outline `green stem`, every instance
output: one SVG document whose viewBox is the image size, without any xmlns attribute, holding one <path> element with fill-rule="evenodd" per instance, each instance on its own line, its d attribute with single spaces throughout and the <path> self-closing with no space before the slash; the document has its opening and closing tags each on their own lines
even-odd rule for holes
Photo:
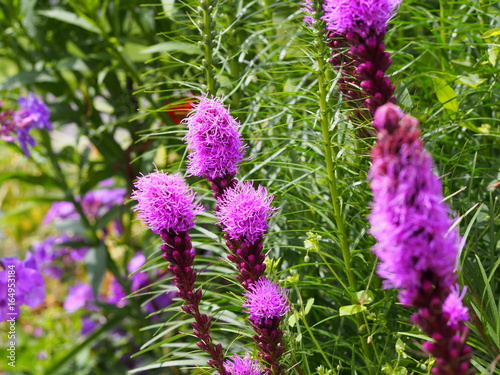
<svg viewBox="0 0 500 375">
<path fill-rule="evenodd" d="M 200 0 L 200 6 L 202 13 L 203 32 L 201 45 L 203 46 L 204 54 L 203 66 L 205 70 L 207 93 L 215 97 L 219 85 L 215 77 L 215 73 L 213 54 L 215 21 L 212 17 L 212 12 L 217 4 L 217 0 Z"/>
<path fill-rule="evenodd" d="M 327 100 L 327 90 L 328 84 L 326 72 L 327 68 L 326 59 L 328 55 L 328 51 L 325 39 L 325 30 L 323 21 L 316 21 L 316 40 L 318 52 L 318 71 L 317 71 L 319 90 L 320 112 L 320 121 L 323 140 L 330 195 L 334 211 L 334 216 L 339 236 L 341 250 L 348 282 L 350 288 L 349 293 L 351 300 L 355 303 L 357 302 L 354 294 L 357 289 L 356 279 L 351 267 L 351 256 L 348 239 L 341 202 L 341 198 L 337 186 L 337 180 L 335 172 L 334 157 L 332 150 L 333 146 L 329 127 L 331 122 L 330 111 Z M 370 374 L 374 374 L 375 370 L 372 364 L 373 353 L 371 349 L 364 338 L 360 336 L 360 341 L 364 354 L 364 358 Z M 315 1 L 316 13 L 316 20 L 321 20 L 322 12 L 322 8 L 321 1 Z M 358 329 L 363 325 L 363 317 L 357 313 L 355 317 Z"/>
</svg>

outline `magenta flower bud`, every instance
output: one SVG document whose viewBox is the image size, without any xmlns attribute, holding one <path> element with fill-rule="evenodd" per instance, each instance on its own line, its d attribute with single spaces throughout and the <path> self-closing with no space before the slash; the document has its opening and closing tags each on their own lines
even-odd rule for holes
<svg viewBox="0 0 500 375">
<path fill-rule="evenodd" d="M 180 174 L 172 175 L 158 171 L 145 176 L 140 177 L 134 184 L 136 190 L 134 190 L 131 197 L 139 202 L 133 210 L 138 212 L 138 218 L 143 222 L 154 232 L 159 234 L 164 231 L 176 233 L 188 231 L 194 226 L 195 219 L 195 215 L 202 210 L 202 206 L 194 204 L 194 192 L 187 185 Z"/>
<path fill-rule="evenodd" d="M 240 125 L 223 104 L 221 98 L 210 99 L 205 96 L 201 96 L 198 103 L 194 103 L 192 112 L 182 121 L 188 126 L 188 134 L 184 137 L 191 152 L 188 156 L 188 174 L 201 177 L 205 176 L 210 180 L 218 178 L 232 178 L 238 169 L 237 164 L 243 160 L 245 148 L 242 137 L 238 132 Z"/>
</svg>

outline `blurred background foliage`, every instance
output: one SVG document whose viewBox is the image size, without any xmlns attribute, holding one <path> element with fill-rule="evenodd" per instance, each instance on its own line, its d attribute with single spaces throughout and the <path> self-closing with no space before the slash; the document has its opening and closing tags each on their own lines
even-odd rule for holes
<svg viewBox="0 0 500 375">
<path fill-rule="evenodd" d="M 188 101 L 202 93 L 221 95 L 242 124 L 242 132 L 249 145 L 248 159 L 242 164 L 238 179 L 257 181 L 275 194 L 275 204 L 281 208 L 266 238 L 270 274 L 291 289 L 292 312 L 285 327 L 288 352 L 284 359 L 292 374 L 428 374 L 431 360 L 424 356 L 418 342 L 422 335 L 409 319 L 412 310 L 397 304 L 396 291 L 383 289 L 375 270 L 376 258 L 369 250 L 373 244 L 366 218 L 370 210 L 370 192 L 367 180 L 369 149 L 374 140 L 357 138 L 359 124 L 352 124 L 335 85 L 337 74 L 329 67 L 322 73 L 317 62 L 325 59 L 311 30 L 303 25 L 299 2 L 260 0 L 146 1 L 92 0 L 65 1 L 9 0 L 0 3 L 0 89 L 3 102 L 13 101 L 31 89 L 47 101 L 56 129 L 49 135 L 38 134 L 39 143 L 28 160 L 14 144 L 0 143 L 0 237 L 5 255 L 23 254 L 35 241 L 58 229 L 41 224 L 52 201 L 75 201 L 107 178 L 130 191 L 136 175 L 153 170 L 153 162 L 168 172 L 185 171 L 185 125 L 179 122 L 189 109 Z M 390 25 L 385 45 L 392 54 L 391 76 L 400 106 L 421 121 L 424 141 L 432 155 L 465 243 L 457 267 L 462 283 L 468 286 L 466 301 L 472 314 L 470 344 L 474 349 L 473 363 L 479 374 L 500 374 L 497 362 L 500 357 L 499 203 L 499 65 L 500 5 L 491 0 L 424 1 L 405 0 Z M 79 313 L 65 313 L 60 305 L 68 286 L 47 280 L 48 301 L 35 311 L 23 310 L 16 374 L 118 374 L 132 372 L 177 374 L 188 366 L 191 372 L 208 373 L 205 355 L 195 346 L 187 317 L 179 313 L 179 301 L 166 308 L 158 321 L 140 314 L 137 306 L 152 296 L 147 290 L 122 309 L 102 304 L 102 326 L 88 336 L 80 337 Z M 253 350 L 250 327 L 244 324 L 240 313 L 242 299 L 232 266 L 225 260 L 225 248 L 209 208 L 215 205 L 206 182 L 189 176 L 188 180 L 208 205 L 192 235 L 200 256 L 195 260 L 205 292 L 203 309 L 217 316 L 213 339 L 224 344 L 229 353 Z M 136 251 L 144 250 L 150 261 L 144 267 L 151 274 L 166 267 L 159 257 L 159 241 L 134 221 L 129 201 L 96 220 L 83 215 L 68 228 L 81 235 L 92 250 L 78 276 L 91 282 L 95 290 L 107 287 L 102 281 L 110 272 L 127 286 L 126 264 Z M 348 285 L 325 167 L 325 143 L 320 125 L 318 74 L 326 74 L 331 123 L 328 134 L 334 156 L 342 217 L 347 234 L 357 288 Z M 134 345 L 112 338 L 117 322 L 134 336 Z M 102 231 L 118 218 L 124 232 L 109 237 Z M 170 287 L 170 281 L 161 281 L 153 288 L 158 294 Z M 135 362 L 120 361 L 130 351 L 139 352 Z M 40 326 L 46 334 L 36 337 L 35 328 Z"/>
</svg>

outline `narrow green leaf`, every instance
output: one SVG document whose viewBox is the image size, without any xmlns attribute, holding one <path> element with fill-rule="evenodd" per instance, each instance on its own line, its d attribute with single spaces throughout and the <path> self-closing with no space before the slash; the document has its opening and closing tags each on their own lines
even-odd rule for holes
<svg viewBox="0 0 500 375">
<path fill-rule="evenodd" d="M 148 54 L 162 52 L 173 52 L 173 51 L 186 53 L 187 54 L 201 54 L 202 52 L 200 48 L 193 44 L 186 43 L 182 42 L 175 42 L 167 42 L 156 44 L 142 50 L 141 53 L 144 54 Z"/>
<path fill-rule="evenodd" d="M 496 27 L 498 28 L 491 29 L 482 34 L 482 38 L 492 38 L 490 37 L 495 36 L 500 35 L 500 27 Z"/>
<path fill-rule="evenodd" d="M 94 33 L 101 34 L 100 30 L 97 26 L 86 19 L 73 13 L 67 11 L 63 9 L 53 9 L 49 10 L 42 10 L 37 12 L 46 17 L 54 19 L 77 26 Z"/>
<path fill-rule="evenodd" d="M 457 95 L 453 88 L 447 84 L 447 82 L 441 79 L 436 77 L 432 77 L 433 81 L 434 88 L 438 99 L 440 103 L 442 103 L 444 107 L 454 112 L 457 112 L 459 108 L 459 104 L 457 99 Z"/>
</svg>

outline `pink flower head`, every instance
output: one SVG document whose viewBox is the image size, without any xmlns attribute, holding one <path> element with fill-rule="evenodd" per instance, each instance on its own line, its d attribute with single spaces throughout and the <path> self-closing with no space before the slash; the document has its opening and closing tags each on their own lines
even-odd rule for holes
<svg viewBox="0 0 500 375">
<path fill-rule="evenodd" d="M 262 277 L 251 285 L 250 289 L 245 293 L 246 301 L 244 305 L 249 310 L 245 312 L 250 313 L 250 320 L 259 321 L 263 319 L 271 319 L 284 316 L 289 308 L 287 289 L 280 287 L 277 283 L 269 281 L 266 277 Z"/>
<path fill-rule="evenodd" d="M 239 122 L 233 118 L 228 110 L 223 104 L 221 98 L 208 99 L 206 96 L 201 96 L 198 103 L 194 104 L 191 113 L 182 121 L 188 126 L 188 132 L 184 139 L 187 141 L 188 148 L 192 150 L 188 157 L 188 165 L 187 172 L 191 175 L 199 176 L 200 177 L 205 175 L 210 179 L 218 178 L 223 178 L 229 175 L 234 175 L 238 169 L 237 164 L 243 160 L 245 147 L 242 137 L 238 132 Z"/>
<path fill-rule="evenodd" d="M 179 233 L 177 232 L 187 231 L 194 226 L 195 219 L 195 215 L 202 210 L 201 206 L 194 203 L 194 192 L 188 186 L 182 177 L 178 174 L 173 175 L 156 171 L 145 176 L 141 176 L 134 184 L 135 188 L 131 197 L 139 202 L 133 210 L 138 212 L 138 218 L 150 228 L 154 232 L 159 234 L 163 231 Z"/>
<path fill-rule="evenodd" d="M 266 189 L 260 184 L 257 189 L 254 189 L 251 182 L 241 182 L 231 189 L 229 187 L 219 202 L 219 206 L 216 215 L 220 220 L 219 224 L 221 224 L 231 239 L 236 240 L 246 240 L 251 243 L 253 243 L 262 237 L 268 227 L 268 221 L 277 208 L 271 207 L 273 196 L 268 194 Z"/>
<path fill-rule="evenodd" d="M 224 364 L 224 368 L 229 375 L 262 375 L 264 370 L 263 369 L 257 360 L 252 360 L 248 353 L 242 358 L 236 354 L 226 360 Z"/>
<path fill-rule="evenodd" d="M 451 292 L 447 297 L 443 304 L 443 312 L 449 315 L 448 321 L 448 325 L 455 324 L 469 320 L 468 312 L 468 308 L 463 305 L 463 299 L 467 290 L 466 286 L 461 292 L 459 285 L 453 285 Z"/>
<path fill-rule="evenodd" d="M 401 1 L 402 0 L 326 0 L 324 4 L 325 15 L 322 17 L 327 23 L 326 29 L 332 31 L 342 34 L 350 32 L 355 32 L 364 37 L 368 36 L 370 30 L 374 30 L 378 34 L 385 32 L 387 22 L 393 14 Z"/>
</svg>

